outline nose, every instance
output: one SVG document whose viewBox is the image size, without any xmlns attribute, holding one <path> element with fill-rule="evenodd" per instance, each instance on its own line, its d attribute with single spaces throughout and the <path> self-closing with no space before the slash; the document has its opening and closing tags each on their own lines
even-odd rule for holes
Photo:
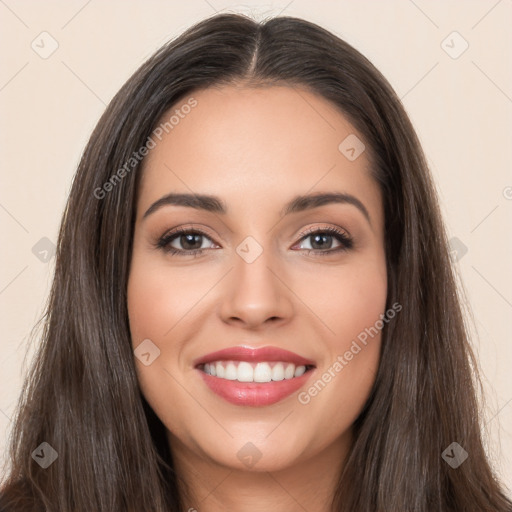
<svg viewBox="0 0 512 512">
<path fill-rule="evenodd" d="M 234 257 L 234 269 L 228 274 L 220 312 L 223 322 L 237 324 L 247 328 L 256 329 L 266 324 L 275 323 L 285 323 L 293 316 L 293 309 L 292 292 L 284 274 L 278 267 L 278 263 L 270 257 L 270 251 L 264 250 L 256 260 L 249 263 L 237 254 Z"/>
</svg>

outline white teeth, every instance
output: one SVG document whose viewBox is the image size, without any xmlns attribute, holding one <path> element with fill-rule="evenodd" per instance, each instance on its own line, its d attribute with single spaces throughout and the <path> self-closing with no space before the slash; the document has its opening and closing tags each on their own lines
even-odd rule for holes
<svg viewBox="0 0 512 512">
<path fill-rule="evenodd" d="M 294 377 L 298 377 L 304 374 L 306 370 L 306 367 L 304 366 L 298 366 L 295 370 Z"/>
<path fill-rule="evenodd" d="M 247 362 L 241 362 L 238 364 L 237 373 L 237 380 L 241 382 L 253 382 L 254 370 L 252 366 Z"/>
<path fill-rule="evenodd" d="M 224 378 L 228 380 L 237 380 L 238 373 L 237 371 L 237 367 L 233 364 L 235 363 L 230 362 L 227 366 L 225 371 L 225 375 Z"/>
<path fill-rule="evenodd" d="M 273 381 L 279 381 L 284 380 L 284 367 L 282 363 L 278 363 L 272 368 L 272 372 L 271 377 Z"/>
<path fill-rule="evenodd" d="M 302 365 L 296 367 L 293 363 L 279 362 L 264 362 L 252 363 L 244 361 L 216 361 L 218 362 L 205 363 L 203 367 L 203 371 L 210 375 L 229 380 L 237 380 L 240 382 L 252 382 L 265 383 L 273 381 L 280 381 L 302 376 L 306 371 L 306 366 Z"/>
<path fill-rule="evenodd" d="M 287 365 L 284 371 L 284 378 L 286 379 L 290 379 L 294 377 L 295 367 L 295 365 L 290 363 L 290 364 Z"/>
<path fill-rule="evenodd" d="M 272 379 L 272 371 L 270 365 L 267 363 L 262 362 L 257 364 L 254 370 L 254 382 L 270 382 Z"/>
<path fill-rule="evenodd" d="M 216 372 L 216 376 L 222 378 L 226 377 L 225 376 L 225 369 L 222 363 L 218 362 L 215 364 Z"/>
</svg>

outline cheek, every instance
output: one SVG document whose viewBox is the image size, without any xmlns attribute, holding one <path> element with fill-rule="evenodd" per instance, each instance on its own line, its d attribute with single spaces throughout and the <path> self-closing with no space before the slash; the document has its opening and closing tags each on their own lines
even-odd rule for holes
<svg viewBox="0 0 512 512">
<path fill-rule="evenodd" d="M 175 325 L 182 321 L 205 292 L 204 279 L 200 279 L 197 273 L 167 268 L 141 256 L 134 256 L 128 282 L 127 295 L 127 303 L 133 344 L 136 345 L 146 338 L 162 341 L 167 339 Z"/>
<path fill-rule="evenodd" d="M 332 332 L 325 336 L 323 350 L 325 355 L 315 377 L 307 388 L 297 397 L 307 412 L 306 422 L 314 422 L 314 418 L 324 418 L 326 426 L 326 438 L 334 437 L 340 432 L 347 430 L 361 412 L 373 386 L 379 363 L 382 329 L 386 324 L 381 318 L 385 314 L 387 291 L 387 278 L 385 260 L 381 258 L 341 269 L 334 278 L 332 271 L 328 277 L 323 279 L 320 273 L 315 281 L 319 285 L 313 295 L 317 300 L 312 306 Z"/>
<path fill-rule="evenodd" d="M 134 349 L 144 340 L 149 339 L 160 349 L 159 355 L 147 367 L 136 359 L 135 363 L 138 382 L 144 396 L 150 406 L 167 427 L 179 432 L 185 430 L 180 421 L 176 421 L 176 415 L 171 412 L 177 408 L 186 416 L 193 413 L 186 412 L 191 405 L 189 396 L 175 378 L 181 347 L 180 343 L 167 343 L 182 325 L 180 322 L 185 322 L 187 313 L 198 299 L 193 297 L 199 292 L 193 293 L 194 287 L 193 283 L 180 282 L 180 276 L 184 272 L 174 271 L 157 264 L 140 254 L 134 254 L 127 286 L 127 304 L 132 343 Z"/>
<path fill-rule="evenodd" d="M 141 270 L 140 266 L 134 265 L 128 284 L 128 310 L 133 344 L 137 345 L 143 338 L 157 339 L 161 338 L 166 330 L 172 328 L 173 318 L 172 312 L 176 309 L 176 290 L 166 285 L 161 278 L 159 279 L 150 272 Z"/>
<path fill-rule="evenodd" d="M 308 387 L 298 396 L 299 402 L 309 410 L 306 421 L 314 422 L 313 418 L 329 416 L 329 426 L 325 428 L 332 436 L 349 428 L 361 411 L 370 393 L 378 369 L 382 334 L 382 330 L 386 323 L 381 320 L 386 311 L 387 283 L 387 275 L 384 257 L 382 253 L 377 259 L 359 260 L 355 264 L 340 268 L 335 274 L 330 270 L 315 273 L 315 287 L 304 288 L 301 293 L 311 300 L 307 303 L 320 319 L 323 325 L 320 329 L 327 334 L 323 337 L 321 363 L 317 370 L 317 374 Z"/>
<path fill-rule="evenodd" d="M 336 302 L 337 312 L 334 317 L 334 326 L 341 349 L 345 348 L 348 341 L 359 337 L 376 323 L 384 312 L 385 308 L 387 292 L 387 283 L 386 276 L 380 272 L 374 272 L 370 270 L 359 274 L 353 273 L 345 278 L 341 294 L 338 290 L 339 298 Z"/>
<path fill-rule="evenodd" d="M 360 333 L 373 326 L 385 311 L 387 294 L 387 275 L 384 257 L 374 260 L 355 260 L 348 265 L 342 266 L 335 270 L 331 268 L 322 268 L 317 270 L 312 278 L 308 280 L 302 279 L 296 281 L 303 284 L 294 287 L 298 296 L 307 298 L 305 302 L 320 322 L 319 326 L 323 334 L 318 333 L 330 347 L 330 351 L 345 351 L 350 344 Z"/>
</svg>

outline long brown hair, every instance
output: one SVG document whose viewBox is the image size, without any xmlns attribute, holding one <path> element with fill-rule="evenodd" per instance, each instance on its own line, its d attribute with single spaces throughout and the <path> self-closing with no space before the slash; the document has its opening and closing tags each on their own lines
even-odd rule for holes
<svg viewBox="0 0 512 512">
<path fill-rule="evenodd" d="M 286 85 L 306 88 L 335 104 L 360 132 L 371 150 L 373 175 L 382 189 L 385 211 L 385 235 L 388 276 L 388 304 L 401 303 L 404 310 L 383 329 L 381 360 L 374 387 L 354 427 L 355 439 L 339 481 L 331 510 L 352 512 L 511 511 L 512 507 L 490 467 L 482 443 L 477 395 L 477 366 L 468 341 L 444 229 L 431 177 L 416 134 L 394 90 L 372 64 L 351 46 L 315 24 L 291 17 L 277 17 L 260 24 L 242 15 L 221 14 L 202 21 L 159 50 L 128 81 L 110 103 L 91 136 L 76 173 L 60 229 L 54 279 L 44 320 L 42 340 L 20 397 L 11 437 L 9 471 L 4 479 L 0 507 L 9 511 L 105 512 L 109 511 L 180 511 L 179 484 L 162 424 L 143 398 L 137 382 L 127 314 L 126 288 L 132 244 L 136 194 L 142 169 L 140 161 L 127 168 L 126 163 L 146 143 L 160 117 L 174 104 L 196 90 L 216 85 L 238 83 L 256 86 Z M 470 455 L 456 470 L 443 460 L 441 453 L 455 441 Z M 59 454 L 57 460 L 44 470 L 31 455 L 45 441 Z M 123 167 L 122 179 L 111 178 Z"/>
</svg>

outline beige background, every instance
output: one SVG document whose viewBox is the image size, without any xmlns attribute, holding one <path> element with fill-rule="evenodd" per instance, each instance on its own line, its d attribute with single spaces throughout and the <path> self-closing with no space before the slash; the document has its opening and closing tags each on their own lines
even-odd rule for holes
<svg viewBox="0 0 512 512">
<path fill-rule="evenodd" d="M 110 99 L 140 64 L 165 42 L 174 37 L 195 22 L 220 10 L 250 13 L 256 18 L 281 14 L 302 17 L 326 27 L 359 49 L 384 73 L 401 98 L 417 130 L 434 173 L 449 234 L 459 240 L 458 266 L 480 339 L 474 342 L 484 376 L 487 404 L 485 417 L 489 453 L 504 482 L 512 489 L 512 322 L 512 274 L 510 265 L 512 249 L 512 155 L 510 148 L 512 131 L 511 0 L 447 1 L 407 0 L 385 1 L 290 1 L 234 3 L 226 0 L 156 1 L 26 1 L 0 0 L 0 43 L 2 62 L 0 69 L 1 151 L 0 225 L 2 242 L 0 274 L 1 341 L 0 350 L 0 457 L 5 457 L 5 446 L 14 408 L 33 349 L 27 352 L 29 332 L 42 312 L 51 281 L 54 259 L 43 263 L 45 236 L 54 243 L 71 180 L 87 138 Z M 457 58 L 453 58 L 464 48 L 466 40 L 470 47 Z M 43 54 L 59 44 L 52 56 Z"/>
</svg>

